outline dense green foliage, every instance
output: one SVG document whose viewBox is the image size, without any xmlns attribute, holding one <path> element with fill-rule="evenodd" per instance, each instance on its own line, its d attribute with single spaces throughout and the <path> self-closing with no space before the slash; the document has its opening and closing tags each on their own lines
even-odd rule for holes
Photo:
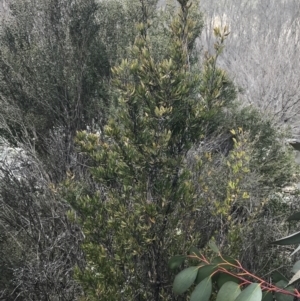
<svg viewBox="0 0 300 301">
<path fill-rule="evenodd" d="M 187 44 L 191 47 L 196 35 L 192 34 L 198 19 L 190 19 L 188 6 L 183 5 L 179 14 L 173 21 L 171 27 L 172 38 L 168 50 L 168 58 L 157 62 L 151 55 L 152 50 L 147 33 L 146 24 L 139 24 L 140 33 L 133 46 L 130 60 L 124 60 L 119 66 L 114 68 L 113 86 L 117 89 L 119 96 L 116 110 L 101 136 L 82 132 L 77 134 L 77 143 L 81 146 L 81 150 L 88 153 L 92 158 L 95 166 L 91 171 L 95 181 L 101 186 L 101 190 L 91 196 L 81 195 L 75 199 L 71 194 L 70 201 L 73 207 L 80 215 L 80 222 L 86 235 L 83 247 L 87 257 L 87 267 L 78 276 L 90 299 L 95 300 L 99 298 L 104 300 L 119 299 L 159 300 L 172 298 L 168 285 L 167 255 L 179 249 L 183 250 L 191 243 L 184 238 L 193 232 L 192 225 L 197 218 L 197 212 L 193 213 L 190 220 L 183 221 L 188 209 L 193 212 L 203 201 L 195 196 L 195 189 L 191 181 L 191 175 L 184 162 L 185 156 L 191 145 L 201 139 L 203 124 L 208 116 L 214 114 L 219 100 L 224 97 L 221 88 L 218 98 L 211 98 L 208 90 L 199 91 L 200 78 L 189 72 Z M 212 81 L 225 77 L 223 73 L 211 73 L 206 75 Z M 176 230 L 181 228 L 184 221 L 187 231 L 186 235 L 176 235 Z"/>
</svg>

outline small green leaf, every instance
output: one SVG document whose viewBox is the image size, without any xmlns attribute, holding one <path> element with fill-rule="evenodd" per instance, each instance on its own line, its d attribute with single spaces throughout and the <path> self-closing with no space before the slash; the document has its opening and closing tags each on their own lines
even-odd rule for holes
<svg viewBox="0 0 300 301">
<path fill-rule="evenodd" d="M 208 245 L 212 251 L 213 251 L 218 254 L 220 254 L 220 252 L 216 244 L 213 240 L 210 240 L 208 244 Z"/>
<path fill-rule="evenodd" d="M 300 269 L 292 278 L 287 285 L 288 286 L 289 286 L 297 282 L 299 282 L 300 276 Z"/>
<path fill-rule="evenodd" d="M 282 288 L 287 287 L 285 286 L 289 283 L 287 282 L 289 281 L 281 280 L 277 282 L 276 281 L 275 285 L 280 288 Z"/>
<path fill-rule="evenodd" d="M 193 266 L 185 269 L 178 274 L 176 276 L 173 283 L 173 289 L 174 293 L 178 294 L 182 294 L 183 293 L 190 288 L 190 287 L 194 282 L 197 276 L 198 271 L 198 267 L 197 266 Z"/>
<path fill-rule="evenodd" d="M 171 258 L 170 259 L 168 263 L 169 268 L 171 269 L 175 269 L 181 265 L 184 261 L 186 257 L 187 256 L 180 255 L 176 255 Z"/>
<path fill-rule="evenodd" d="M 201 255 L 199 251 L 196 247 L 191 247 L 188 253 L 190 255 L 191 255 L 195 256 L 200 257 Z"/>
<path fill-rule="evenodd" d="M 225 283 L 231 281 L 229 282 L 234 282 L 238 284 L 240 282 L 239 279 L 234 277 L 234 276 L 224 273 L 220 273 L 219 277 L 217 279 L 217 284 L 218 288 L 221 288 Z"/>
<path fill-rule="evenodd" d="M 262 291 L 260 285 L 256 283 L 253 283 L 248 286 L 239 294 L 235 300 L 236 301 L 261 301 L 262 297 Z"/>
<path fill-rule="evenodd" d="M 276 301 L 292 301 L 294 300 L 293 296 L 287 295 L 280 293 L 275 293 L 275 297 Z"/>
<path fill-rule="evenodd" d="M 262 301 L 273 301 L 273 296 L 272 292 L 268 291 L 264 291 L 266 292 L 263 292 L 262 299 Z"/>
<path fill-rule="evenodd" d="M 227 282 L 222 286 L 217 295 L 216 301 L 234 301 L 241 292 L 241 290 L 238 284 L 234 282 L 228 281 L 230 282 Z"/>
<path fill-rule="evenodd" d="M 232 265 L 238 265 L 237 260 L 234 259 L 234 258 L 227 256 L 219 256 L 215 258 L 214 258 L 211 263 L 215 264 L 226 269 L 227 268 L 232 267 Z"/>
<path fill-rule="evenodd" d="M 290 295 L 288 295 L 281 293 L 276 292 L 275 295 L 275 297 L 276 301 L 293 301 L 294 297 Z M 285 289 L 287 291 L 292 292 L 294 291 L 294 287 L 291 286 L 287 288 L 286 287 L 288 284 L 288 282 L 283 280 L 281 280 L 275 284 L 279 288 Z"/>
<path fill-rule="evenodd" d="M 300 212 L 297 212 L 293 214 L 289 217 L 288 217 L 287 221 L 294 221 L 292 220 L 299 221 L 300 219 Z"/>
<path fill-rule="evenodd" d="M 205 278 L 209 277 L 217 270 L 217 266 L 215 265 L 203 265 L 205 266 L 201 266 L 198 271 L 195 283 L 197 284 L 204 280 Z"/>
<path fill-rule="evenodd" d="M 212 289 L 212 282 L 210 277 L 207 277 L 197 285 L 195 289 L 191 295 L 190 301 L 200 301 L 198 300 L 204 301 L 208 301 L 211 295 Z"/>
<path fill-rule="evenodd" d="M 272 274 L 272 279 L 274 283 L 276 283 L 282 280 L 286 282 L 287 283 L 288 283 L 288 279 L 281 273 L 278 271 L 274 271 Z"/>
<path fill-rule="evenodd" d="M 276 241 L 272 242 L 272 244 L 283 245 L 288 245 L 300 243 L 300 232 L 297 232 L 293 234 L 283 238 Z"/>
<path fill-rule="evenodd" d="M 300 260 L 296 262 L 293 267 L 292 270 L 293 273 L 297 273 L 300 269 Z"/>
</svg>

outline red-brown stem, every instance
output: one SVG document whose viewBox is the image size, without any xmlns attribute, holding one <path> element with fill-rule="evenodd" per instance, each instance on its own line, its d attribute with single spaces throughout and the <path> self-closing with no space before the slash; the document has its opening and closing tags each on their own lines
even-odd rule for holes
<svg viewBox="0 0 300 301">
<path fill-rule="evenodd" d="M 223 258 L 221 254 L 219 254 L 222 259 L 224 260 L 224 264 L 229 265 L 234 268 L 242 270 L 242 273 L 235 274 L 222 267 L 221 268 L 222 262 L 219 266 L 218 270 L 217 270 L 212 274 L 215 274 L 219 272 L 222 272 L 232 276 L 238 279 L 242 282 L 240 285 L 250 284 L 253 283 L 253 282 L 241 276 L 247 276 L 256 280 L 260 283 L 260 285 L 261 289 L 266 291 L 273 292 L 281 293 L 286 295 L 290 295 L 295 297 L 300 298 L 300 294 L 296 288 L 293 293 L 283 289 L 269 283 L 257 276 L 252 274 L 242 267 L 241 262 L 237 261 L 238 265 L 235 265 L 230 263 Z M 209 262 L 201 253 L 201 260 L 207 264 L 209 264 Z"/>
</svg>

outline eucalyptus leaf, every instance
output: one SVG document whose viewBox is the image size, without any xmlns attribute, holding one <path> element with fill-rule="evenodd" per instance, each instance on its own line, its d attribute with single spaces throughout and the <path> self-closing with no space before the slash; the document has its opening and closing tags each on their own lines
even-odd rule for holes
<svg viewBox="0 0 300 301">
<path fill-rule="evenodd" d="M 292 278 L 287 285 L 288 286 L 289 286 L 299 281 L 300 277 L 300 270 L 297 272 L 296 273 Z"/>
<path fill-rule="evenodd" d="M 284 293 L 277 292 L 276 291 L 275 296 L 276 301 L 293 301 L 294 299 L 294 297 L 293 296 L 284 294 Z M 288 281 L 280 280 L 280 281 L 276 283 L 276 286 L 290 292 L 293 292 L 294 288 L 295 287 L 289 286 L 291 287 L 287 287 L 288 283 Z"/>
<path fill-rule="evenodd" d="M 264 291 L 266 292 L 263 292 L 262 299 L 262 301 L 273 301 L 273 296 L 272 292 L 268 291 Z"/>
<path fill-rule="evenodd" d="M 191 247 L 188 253 L 190 255 L 191 255 L 195 256 L 200 257 L 201 254 L 200 254 L 199 250 L 195 247 Z"/>
<path fill-rule="evenodd" d="M 297 273 L 300 269 L 300 260 L 296 262 L 293 266 L 292 271 L 293 273 Z"/>
<path fill-rule="evenodd" d="M 293 214 L 289 217 L 288 217 L 287 221 L 299 221 L 300 219 L 300 212 L 297 212 Z"/>
<path fill-rule="evenodd" d="M 272 243 L 272 244 L 281 245 L 287 245 L 296 244 L 300 243 L 300 231 L 298 232 L 297 232 L 288 236 L 273 242 Z"/>
<path fill-rule="evenodd" d="M 275 297 L 276 301 L 292 301 L 294 300 L 293 296 L 287 295 L 280 293 L 275 293 Z"/>
<path fill-rule="evenodd" d="M 262 299 L 262 291 L 260 285 L 257 283 L 253 283 L 248 286 L 239 294 L 235 300 L 236 301 L 261 301 Z"/>
<path fill-rule="evenodd" d="M 236 282 L 228 281 L 222 286 L 217 295 L 216 301 L 234 301 L 241 292 L 241 290 L 239 286 Z"/>
<path fill-rule="evenodd" d="M 173 289 L 174 293 L 179 294 L 181 294 L 188 290 L 190 287 L 194 282 L 197 276 L 198 271 L 198 267 L 196 266 L 191 266 L 193 267 L 189 267 L 183 270 L 178 274 L 176 276 L 173 283 Z"/>
<path fill-rule="evenodd" d="M 200 267 L 198 271 L 195 283 L 197 284 L 204 280 L 206 278 L 210 276 L 217 270 L 217 266 L 215 265 L 205 265 L 201 267 Z"/>
<path fill-rule="evenodd" d="M 277 283 L 282 280 L 286 282 L 287 283 L 288 283 L 288 279 L 281 273 L 278 271 L 274 271 L 272 274 L 272 279 L 274 283 Z"/>
<path fill-rule="evenodd" d="M 240 282 L 239 279 L 231 275 L 224 273 L 220 273 L 216 281 L 217 283 L 218 288 L 221 288 L 225 283 L 231 281 L 229 282 L 234 282 L 238 284 Z"/>
<path fill-rule="evenodd" d="M 212 251 L 213 251 L 218 254 L 220 254 L 219 248 L 217 247 L 216 243 L 212 240 L 210 240 L 208 244 L 208 245 Z"/>
<path fill-rule="evenodd" d="M 238 265 L 237 260 L 234 259 L 234 258 L 227 256 L 219 256 L 215 258 L 214 258 L 211 263 L 214 264 L 219 265 L 217 266 L 222 267 L 226 269 L 232 267 L 232 265 Z"/>
<path fill-rule="evenodd" d="M 207 277 L 198 284 L 193 292 L 191 296 L 190 301 L 200 301 L 198 300 L 204 301 L 208 301 L 210 298 L 212 290 L 212 282 L 210 277 Z"/>
<path fill-rule="evenodd" d="M 174 269 L 178 267 L 183 263 L 186 258 L 186 256 L 180 255 L 176 255 L 171 258 L 170 259 L 168 263 L 168 265 L 170 269 Z"/>
<path fill-rule="evenodd" d="M 300 244 L 292 253 L 290 256 L 292 256 L 297 252 L 300 250 Z"/>
</svg>

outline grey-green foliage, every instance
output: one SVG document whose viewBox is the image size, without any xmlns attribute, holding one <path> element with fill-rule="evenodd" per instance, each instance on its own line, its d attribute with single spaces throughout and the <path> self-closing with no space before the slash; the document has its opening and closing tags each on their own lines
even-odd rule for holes
<svg viewBox="0 0 300 301">
<path fill-rule="evenodd" d="M 249 139 L 253 146 L 253 151 L 250 162 L 251 169 L 259 172 L 258 183 L 263 190 L 263 194 L 269 193 L 273 189 L 277 189 L 286 185 L 294 180 L 294 176 L 297 170 L 297 166 L 295 164 L 292 149 L 286 142 L 290 133 L 277 127 L 270 119 L 265 117 L 260 111 L 250 106 L 239 109 L 233 109 L 230 116 L 231 117 L 229 121 L 225 121 L 226 126 L 233 127 L 238 126 L 249 132 Z"/>
<path fill-rule="evenodd" d="M 16 288 L 13 284 L 14 274 L 13 268 L 17 268 L 23 264 L 22 252 L 18 246 L 16 246 L 15 233 L 10 232 L 11 229 L 6 225 L 1 225 L 0 230 L 1 228 L 0 243 L 0 267 L 1 271 L 0 280 L 0 298 L 8 298 L 8 295 Z"/>
<path fill-rule="evenodd" d="M 75 263 L 80 264 L 82 258 L 78 243 L 82 238 L 80 230 L 76 225 L 70 225 L 65 216 L 65 212 L 68 208 L 51 187 L 49 178 L 40 161 L 33 155 L 19 148 L 14 150 L 15 154 L 6 158 L 1 158 L 0 176 L 1 180 L 0 187 L 0 205 L 1 209 L 0 216 L 0 268 L 1 272 L 0 281 L 0 295 L 2 300 L 22 300 L 26 301 L 35 300 L 63 301 L 74 300 L 80 293 L 80 288 L 73 278 L 73 270 Z"/>
<path fill-rule="evenodd" d="M 99 1 L 99 9 L 97 15 L 97 19 L 101 28 L 100 35 L 102 41 L 105 46 L 107 55 L 111 66 L 118 64 L 125 57 L 130 56 L 130 49 L 133 44 L 138 31 L 136 25 L 143 22 L 152 20 L 156 18 L 156 9 L 158 0 L 142 1 L 138 0 L 111 0 L 109 1 Z"/>
<path fill-rule="evenodd" d="M 262 116 L 257 110 L 250 108 L 243 109 L 231 107 L 225 110 L 214 119 L 214 132 L 209 132 L 200 145 L 195 146 L 188 154 L 189 167 L 193 170 L 195 156 L 202 158 L 202 165 L 199 172 L 193 171 L 194 180 L 197 184 L 197 194 L 201 196 L 208 201 L 201 208 L 202 215 L 198 223 L 198 231 L 203 232 L 200 247 L 203 247 L 213 235 L 227 252 L 239 258 L 245 267 L 252 271 L 262 271 L 266 273 L 275 266 L 284 265 L 289 261 L 283 255 L 284 251 L 280 252 L 275 249 L 266 250 L 269 246 L 269 242 L 275 239 L 279 233 L 286 234 L 287 227 L 279 222 L 291 212 L 290 205 L 286 204 L 286 199 L 280 191 L 284 186 L 294 182 L 297 169 L 294 162 L 291 148 L 286 143 L 286 135 L 273 126 L 272 122 Z M 232 157 L 234 149 L 232 138 L 242 141 L 237 130 L 234 136 L 229 130 L 239 128 L 244 130 L 244 143 L 239 150 L 249 158 L 242 163 L 241 168 L 249 171 L 232 173 Z M 228 192 L 228 183 L 238 177 L 239 194 L 231 205 L 229 221 L 224 215 L 217 215 L 215 211 L 214 202 L 221 204 L 225 202 Z M 228 244 L 228 234 L 233 226 L 238 228 L 238 235 Z M 297 206 L 294 200 L 293 206 Z"/>
<path fill-rule="evenodd" d="M 225 194 L 221 187 L 226 187 L 227 169 L 226 159 L 233 146 L 232 138 L 235 136 L 229 132 L 232 129 L 243 129 L 247 134 L 247 145 L 245 151 L 249 153 L 249 164 L 250 174 L 246 175 L 243 180 L 247 186 L 247 190 L 260 204 L 259 200 L 279 190 L 286 185 L 294 181 L 298 169 L 294 161 L 292 149 L 286 142 L 287 133 L 276 128 L 271 121 L 263 117 L 259 111 L 250 107 L 242 108 L 238 108 L 238 102 L 230 102 L 226 109 L 222 111 L 213 118 L 208 125 L 206 134 L 201 144 L 193 149 L 190 154 L 197 153 L 201 155 L 208 152 L 212 154 L 215 176 L 213 172 L 205 179 L 208 183 L 210 178 L 215 177 L 218 184 L 211 188 L 220 197 Z M 207 168 L 212 169 L 211 162 L 207 162 Z M 224 173 L 222 177 L 218 176 Z M 206 168 L 206 164 L 202 167 Z"/>
<path fill-rule="evenodd" d="M 287 143 L 287 138 L 291 135 L 289 131 L 282 130 L 275 125 L 270 119 L 265 117 L 260 111 L 252 107 L 240 107 L 238 102 L 232 102 L 228 104 L 229 109 L 220 113 L 214 121 L 213 125 L 214 133 L 211 137 L 207 134 L 207 151 L 213 151 L 225 154 L 229 151 L 232 146 L 228 143 L 230 139 L 228 133 L 230 129 L 241 128 L 249 134 L 248 141 L 252 149 L 250 161 L 250 169 L 256 172 L 257 176 L 257 189 L 260 190 L 261 196 L 265 195 L 274 190 L 279 189 L 294 180 L 298 169 L 294 161 L 294 157 L 292 149 Z M 219 146 L 215 141 L 219 141 Z"/>
<path fill-rule="evenodd" d="M 156 59 L 160 59 L 167 58 L 167 51 L 170 46 L 171 40 L 171 34 L 170 25 L 172 21 L 176 15 L 176 11 L 178 8 L 178 3 L 175 1 L 169 0 L 157 7 L 157 12 L 151 20 L 151 24 L 154 25 L 149 27 L 148 34 L 151 38 L 151 45 L 154 50 L 155 48 L 154 55 Z M 195 4 L 192 8 L 191 15 L 197 16 L 196 21 L 195 27 L 191 33 L 192 37 L 190 45 L 188 45 L 189 49 L 189 63 L 191 68 L 195 68 L 199 72 L 199 65 L 200 51 L 196 48 L 197 44 L 196 39 L 199 39 L 199 34 L 202 30 L 204 24 L 202 15 L 199 4 Z"/>
<path fill-rule="evenodd" d="M 67 148 L 71 145 L 72 138 L 77 130 L 85 128 L 94 119 L 99 120 L 99 124 L 103 123 L 106 117 L 105 110 L 108 106 L 104 83 L 109 74 L 110 67 L 104 46 L 99 35 L 101 28 L 97 19 L 98 5 L 94 0 L 83 1 L 79 0 L 59 0 L 41 1 L 25 0 L 25 1 L 10 1 L 10 15 L 4 21 L 2 25 L 0 62 L 1 66 L 1 83 L 0 87 L 1 99 L 1 106 L 12 109 L 1 112 L 2 118 L 2 132 L 12 140 L 16 138 L 24 141 L 28 136 L 35 139 L 37 150 L 41 152 L 48 152 L 44 139 L 54 127 L 63 129 Z M 11 111 L 20 112 L 12 117 Z"/>
</svg>

